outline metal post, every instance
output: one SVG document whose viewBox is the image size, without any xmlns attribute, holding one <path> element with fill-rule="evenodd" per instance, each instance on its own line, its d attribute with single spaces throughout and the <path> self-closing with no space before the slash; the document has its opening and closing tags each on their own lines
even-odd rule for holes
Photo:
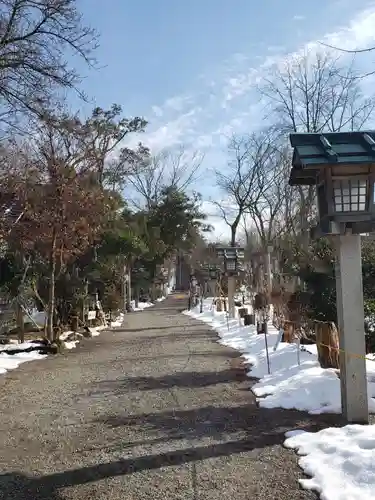
<svg viewBox="0 0 375 500">
<path fill-rule="evenodd" d="M 269 350 L 268 345 L 268 337 L 267 339 L 268 331 L 268 326 L 266 318 L 264 321 L 264 333 L 265 343 L 266 355 L 268 374 L 270 374 L 271 373 L 270 366 Z"/>
<path fill-rule="evenodd" d="M 300 360 L 300 337 L 298 337 L 296 341 L 297 357 L 297 361 L 299 367 L 301 363 Z"/>
<path fill-rule="evenodd" d="M 180 252 L 179 257 L 179 287 L 177 287 L 181 290 L 183 289 L 182 284 L 182 252 Z"/>
<path fill-rule="evenodd" d="M 267 247 L 267 251 L 265 257 L 265 263 L 266 283 L 266 292 L 268 297 L 270 296 L 272 289 L 272 282 L 271 261 L 271 253 L 272 247 Z"/>
<path fill-rule="evenodd" d="M 84 297 L 82 303 L 82 323 L 85 324 L 86 310 L 87 301 L 88 293 L 88 281 L 86 278 L 85 280 Z"/>
<path fill-rule="evenodd" d="M 127 306 L 130 311 L 131 302 L 132 298 L 131 289 L 132 291 L 131 284 L 131 268 L 129 265 L 128 269 L 127 284 Z"/>
<path fill-rule="evenodd" d="M 123 311 L 125 315 L 127 312 L 127 269 L 126 265 L 124 265 L 123 272 Z"/>
<path fill-rule="evenodd" d="M 229 276 L 228 279 L 228 311 L 231 318 L 235 318 L 235 303 L 234 298 L 235 294 L 236 282 L 236 277 L 234 276 Z"/>
<path fill-rule="evenodd" d="M 337 309 L 340 349 L 340 371 L 342 412 L 347 421 L 351 423 L 368 423 L 368 406 L 365 349 L 363 291 L 361 257 L 361 239 L 360 235 L 347 234 L 335 236 L 336 254 L 336 279 Z"/>
</svg>

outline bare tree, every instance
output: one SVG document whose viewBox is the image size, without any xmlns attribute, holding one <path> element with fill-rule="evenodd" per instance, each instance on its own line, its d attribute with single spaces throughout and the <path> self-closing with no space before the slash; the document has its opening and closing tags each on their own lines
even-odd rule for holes
<svg viewBox="0 0 375 500">
<path fill-rule="evenodd" d="M 256 203 L 248 205 L 246 212 L 250 217 L 257 231 L 261 247 L 265 250 L 269 244 L 280 236 L 280 234 L 288 230 L 287 224 L 289 220 L 284 218 L 285 214 L 286 200 L 288 193 L 286 188 L 290 169 L 287 153 L 285 150 L 279 150 L 274 148 L 271 153 L 258 164 L 258 174 L 254 180 L 254 187 L 260 194 Z"/>
<path fill-rule="evenodd" d="M 375 101 L 373 97 L 368 98 L 363 96 L 353 64 L 346 67 L 342 64 L 340 58 L 326 52 L 316 53 L 307 52 L 301 56 L 297 56 L 286 61 L 283 67 L 277 69 L 273 69 L 260 90 L 263 97 L 269 100 L 269 106 L 276 123 L 275 128 L 282 136 L 290 132 L 297 132 L 318 133 L 322 131 L 339 132 L 337 131 L 360 129 L 365 125 L 374 111 Z M 315 202 L 315 187 L 296 187 L 288 196 L 292 198 L 286 205 L 286 213 L 289 219 L 294 221 L 294 227 L 302 236 L 303 247 L 308 243 L 308 233 L 309 220 L 313 214 L 313 209 Z"/>
<path fill-rule="evenodd" d="M 283 67 L 271 73 L 260 90 L 263 96 L 268 98 L 279 128 L 283 132 L 311 132 L 351 130 L 360 129 L 367 122 L 375 107 L 374 97 L 366 98 L 362 94 L 354 68 L 353 63 L 348 66 L 341 64 L 340 58 L 328 53 L 307 53 L 301 56 L 297 56 L 286 61 Z"/>
<path fill-rule="evenodd" d="M 154 156 L 139 169 L 131 173 L 128 178 L 129 184 L 129 196 L 137 209 L 145 208 L 150 209 L 152 205 L 157 202 L 164 187 L 169 186 L 184 191 L 192 187 L 199 175 L 199 171 L 204 157 L 203 153 L 196 152 L 189 152 L 182 146 L 174 150 L 165 150 Z"/>
<path fill-rule="evenodd" d="M 268 165 L 267 160 L 270 156 L 273 146 L 267 134 L 260 134 L 259 136 L 255 135 L 249 136 L 232 136 L 228 145 L 228 153 L 229 157 L 228 166 L 225 170 L 217 170 L 216 175 L 217 185 L 226 197 L 226 201 L 212 201 L 218 209 L 223 219 L 230 229 L 231 233 L 231 245 L 235 247 L 237 232 L 244 214 L 255 208 L 268 186 L 269 178 L 266 174 L 264 166 Z"/>
<path fill-rule="evenodd" d="M 54 103 L 59 90 L 72 88 L 76 90 L 79 82 L 79 75 L 69 61 L 78 56 L 88 64 L 92 64 L 92 51 L 96 46 L 96 33 L 90 28 L 83 25 L 81 13 L 77 10 L 77 0 L 0 0 L 0 119 L 4 122 L 13 124 L 18 113 L 30 112 L 42 115 L 45 109 Z"/>
</svg>

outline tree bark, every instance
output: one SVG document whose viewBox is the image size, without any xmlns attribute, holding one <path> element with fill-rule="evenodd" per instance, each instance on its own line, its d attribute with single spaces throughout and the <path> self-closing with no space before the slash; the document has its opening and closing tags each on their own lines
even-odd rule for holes
<svg viewBox="0 0 375 500">
<path fill-rule="evenodd" d="M 331 322 L 320 322 L 316 321 L 315 324 L 316 342 L 318 353 L 318 359 L 322 368 L 340 368 L 339 355 L 339 336 L 337 328 L 335 324 Z"/>
<path fill-rule="evenodd" d="M 21 305 L 17 299 L 16 304 L 16 314 L 17 318 L 18 334 L 18 339 L 20 343 L 23 343 L 25 339 L 24 317 L 24 313 Z"/>
</svg>

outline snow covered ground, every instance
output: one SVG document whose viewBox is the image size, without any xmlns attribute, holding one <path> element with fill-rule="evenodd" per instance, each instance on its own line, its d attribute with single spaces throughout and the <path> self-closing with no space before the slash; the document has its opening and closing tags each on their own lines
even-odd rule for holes
<svg viewBox="0 0 375 500">
<path fill-rule="evenodd" d="M 138 302 L 138 307 L 135 307 L 135 301 L 131 301 L 132 312 L 133 311 L 141 311 L 154 305 L 153 303 L 149 302 Z"/>
<path fill-rule="evenodd" d="M 25 352 L 29 349 L 38 346 L 39 343 L 27 341 L 21 344 L 16 343 L 0 345 L 0 374 L 3 374 L 13 369 L 17 368 L 20 364 L 28 361 L 44 359 L 48 356 L 35 351 Z M 72 331 L 65 331 L 60 336 L 60 340 L 64 341 L 65 348 L 70 350 L 76 347 L 83 335 L 79 333 L 75 334 L 77 340 L 68 340 L 73 333 Z M 118 327 L 122 325 L 124 317 L 125 316 L 121 313 L 115 320 L 111 322 L 110 328 Z M 90 332 L 93 337 L 99 335 L 101 331 L 107 328 L 109 328 L 104 326 L 90 328 Z M 9 353 L 16 350 L 26 351 L 14 354 Z M 39 344 L 42 348 L 44 344 Z"/>
<path fill-rule="evenodd" d="M 236 349 L 242 353 L 246 362 L 252 365 L 248 376 L 260 379 L 252 388 L 261 407 L 274 408 L 278 407 L 306 411 L 312 414 L 325 413 L 341 413 L 340 382 L 335 369 L 322 369 L 318 362 L 316 346 L 301 346 L 299 354 L 296 344 L 280 343 L 274 351 L 278 337 L 278 331 L 270 324 L 267 337 L 269 350 L 270 374 L 268 374 L 267 360 L 264 335 L 258 335 L 254 326 L 243 327 L 239 325 L 239 319 L 227 319 L 225 312 L 217 312 L 211 307 L 213 299 L 206 299 L 202 315 L 198 308 L 184 313 L 210 324 L 218 333 L 222 344 Z M 375 362 L 367 360 L 367 367 L 370 411 L 375 412 Z"/>
<path fill-rule="evenodd" d="M 29 361 L 42 359 L 47 356 L 34 351 L 32 352 L 22 352 L 11 355 L 6 353 L 4 349 L 1 349 L 0 356 L 0 374 L 3 374 L 18 367 L 22 363 Z M 19 344 L 21 345 L 25 345 L 25 349 L 30 347 L 30 343 Z M 1 346 L 2 348 L 6 346 Z"/>
<path fill-rule="evenodd" d="M 155 304 L 151 302 L 138 302 L 138 307 L 135 307 L 135 300 L 131 301 L 131 306 L 133 311 L 141 311 L 150 307 L 154 306 Z M 156 302 L 160 302 L 164 300 L 165 300 L 166 297 L 161 297 L 157 299 L 156 298 Z"/>
<path fill-rule="evenodd" d="M 112 323 L 110 324 L 111 328 L 117 327 L 121 327 L 123 323 L 125 315 L 123 314 L 125 313 L 120 313 L 118 317 L 114 320 L 110 322 Z"/>
<path fill-rule="evenodd" d="M 265 408 L 273 408 L 277 407 L 307 411 L 312 414 L 341 412 L 340 383 L 335 370 L 321 368 L 318 362 L 316 346 L 302 346 L 298 356 L 297 345 L 281 343 L 277 346 L 278 332 L 270 324 L 268 338 L 270 373 L 268 374 L 267 360 L 264 335 L 258 335 L 254 326 L 245 327 L 239 326 L 239 319 L 227 319 L 226 313 L 217 313 L 212 306 L 212 299 L 207 299 L 204 304 L 204 311 L 201 315 L 198 309 L 184 312 L 190 316 L 199 319 L 212 326 L 219 334 L 221 343 L 236 349 L 242 353 L 245 360 L 253 366 L 248 375 L 259 379 L 252 389 L 260 405 Z M 296 450 L 298 454 L 303 455 L 299 462 L 301 468 L 312 478 L 299 480 L 304 488 L 317 491 L 323 500 L 367 500 L 375 498 L 375 426 L 348 425 L 342 428 L 328 428 L 316 433 L 311 433 L 299 430 L 287 432 L 285 446 Z M 375 362 L 367 361 L 367 370 L 370 411 L 375 413 Z"/>
<path fill-rule="evenodd" d="M 76 332 L 75 335 L 73 331 L 65 331 L 60 336 L 60 340 L 64 341 L 64 347 L 69 350 L 75 348 L 80 341 L 80 339 L 84 338 L 84 335 Z M 112 325 L 104 326 L 90 327 L 89 330 L 92 337 L 98 336 L 102 330 L 106 329 L 115 325 L 121 320 L 117 319 L 110 324 Z M 69 337 L 73 335 L 75 336 L 76 340 L 69 340 Z M 122 318 L 120 323 L 122 325 Z M 120 316 L 123 318 L 123 315 Z"/>
<path fill-rule="evenodd" d="M 30 348 L 34 348 L 39 345 L 34 342 L 29 342 L 27 341 L 21 344 L 16 343 L 0 345 L 0 374 L 3 374 L 10 370 L 17 368 L 22 363 L 29 361 L 42 359 L 48 356 L 35 351 L 29 352 L 25 352 Z M 74 349 L 84 336 L 77 332 L 75 335 L 76 340 L 70 340 L 69 338 L 75 332 L 67 331 L 60 334 L 60 340 L 64 341 L 64 347 L 69 350 Z M 45 319 L 45 313 L 34 311 L 32 315 L 32 322 L 41 326 L 43 326 Z M 109 326 L 111 328 L 121 327 L 124 319 L 124 315 L 122 312 Z M 103 330 L 109 327 L 107 326 L 91 327 L 90 332 L 93 337 L 98 336 Z M 141 311 L 155 304 L 140 302 L 136 311 Z M 13 351 L 16 350 L 26 351 L 24 352 L 13 354 L 8 354 L 9 351 Z M 30 319 L 29 316 L 25 316 L 25 320 Z M 157 300 L 159 301 L 164 300 L 164 297 Z"/>
<path fill-rule="evenodd" d="M 299 455 L 304 455 L 299 460 L 299 465 L 310 478 L 300 479 L 300 483 L 303 488 L 316 491 L 320 494 L 320 498 L 324 500 L 374 500 L 375 494 L 375 426 L 348 425 L 342 428 L 328 428 L 316 433 L 305 432 L 297 430 L 286 433 L 287 438 L 284 444 L 287 448 L 295 449 Z"/>
</svg>

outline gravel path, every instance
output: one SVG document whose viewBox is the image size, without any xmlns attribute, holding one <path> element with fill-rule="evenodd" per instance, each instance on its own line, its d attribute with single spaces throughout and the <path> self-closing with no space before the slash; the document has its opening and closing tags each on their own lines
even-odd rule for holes
<svg viewBox="0 0 375 500">
<path fill-rule="evenodd" d="M 277 500 L 314 499 L 314 494 L 298 489 L 298 479 L 301 475 L 295 454 L 282 447 L 285 431 L 291 428 L 317 429 L 324 425 L 336 423 L 334 418 L 317 419 L 300 412 L 258 409 L 249 388 L 252 380 L 245 377 L 236 352 L 221 346 L 215 341 L 216 336 L 201 323 L 178 313 L 184 303 L 174 295 L 150 310 L 128 315 L 124 327 L 89 340 L 68 354 L 26 364 L 0 378 L 1 429 L 0 438 L 0 499 L 33 500 L 159 500 L 244 500 L 252 499 Z"/>
</svg>

